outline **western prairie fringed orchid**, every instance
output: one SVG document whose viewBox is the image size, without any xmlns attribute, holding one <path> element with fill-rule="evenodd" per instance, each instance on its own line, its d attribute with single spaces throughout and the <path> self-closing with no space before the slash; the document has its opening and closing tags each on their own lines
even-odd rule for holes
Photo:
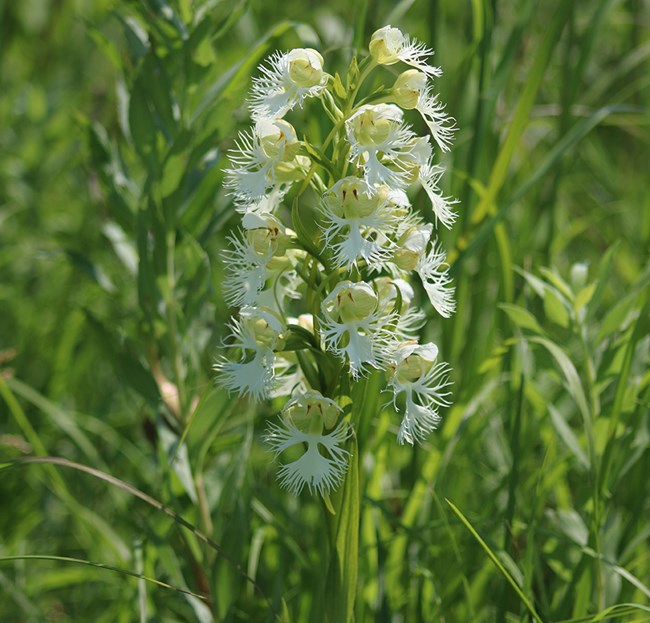
<svg viewBox="0 0 650 623">
<path fill-rule="evenodd" d="M 308 47 L 275 54 L 259 68 L 260 77 L 254 78 L 250 98 L 253 128 L 240 134 L 231 153 L 225 181 L 243 222 L 223 256 L 227 269 L 224 290 L 227 303 L 240 309 L 230 328 L 229 356 L 220 356 L 215 365 L 219 381 L 230 391 L 257 399 L 286 398 L 279 422 L 269 424 L 265 438 L 276 456 L 291 455 L 278 472 L 281 484 L 297 495 L 305 488 L 325 497 L 344 480 L 350 455 L 345 446 L 356 429 L 355 408 L 349 397 L 352 384 L 363 383 L 372 370 L 385 372 L 385 391 L 392 392 L 394 409 L 402 415 L 397 437 L 399 444 L 420 442 L 439 424 L 439 408 L 450 406 L 449 365 L 438 360 L 438 348 L 434 343 L 419 344 L 418 333 L 426 318 L 415 305 L 410 276 L 416 273 L 435 310 L 444 318 L 455 312 L 454 291 L 448 276 L 445 253 L 433 235 L 433 226 L 412 207 L 407 192 L 414 184 L 423 187 L 430 201 L 435 221 L 449 228 L 454 224 L 453 199 L 444 196 L 437 185 L 445 170 L 434 162 L 434 144 L 442 151 L 448 150 L 456 127 L 433 90 L 432 80 L 442 72 L 428 63 L 433 52 L 389 25 L 372 35 L 367 58 L 351 62 L 345 86 L 339 75 L 326 73 L 322 54 Z M 411 66 L 397 77 L 391 89 L 381 88 L 360 99 L 360 87 L 372 72 L 399 62 Z M 316 119 L 310 126 L 294 110 L 309 106 L 310 99 L 319 102 L 330 124 L 324 132 Z M 419 137 L 404 117 L 409 109 L 420 113 L 431 135 Z"/>
</svg>

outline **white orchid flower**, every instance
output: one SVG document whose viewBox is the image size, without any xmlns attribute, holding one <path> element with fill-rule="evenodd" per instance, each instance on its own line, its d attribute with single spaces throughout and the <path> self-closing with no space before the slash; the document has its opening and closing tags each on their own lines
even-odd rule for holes
<svg viewBox="0 0 650 623">
<path fill-rule="evenodd" d="M 423 44 L 402 33 L 399 29 L 388 25 L 376 31 L 372 36 L 369 45 L 370 54 L 377 63 L 383 65 L 391 65 L 401 61 L 417 69 L 430 77 L 436 77 L 442 74 L 440 68 L 429 65 L 427 61 L 433 55 L 433 51 L 428 48 Z"/>
<path fill-rule="evenodd" d="M 268 426 L 265 439 L 277 457 L 285 450 L 296 447 L 304 450 L 304 454 L 295 461 L 282 465 L 278 473 L 282 487 L 289 489 L 293 494 L 298 495 L 306 485 L 310 493 L 317 493 L 323 495 L 339 485 L 347 471 L 349 452 L 342 447 L 352 431 L 346 421 L 342 421 L 329 433 L 324 433 L 324 429 L 329 429 L 334 426 L 342 410 L 335 402 L 316 391 L 311 390 L 296 395 L 285 406 L 282 412 L 282 425 L 273 423 Z"/>
<path fill-rule="evenodd" d="M 424 189 L 431 203 L 433 212 L 436 217 L 445 227 L 450 228 L 456 220 L 456 216 L 451 207 L 457 201 L 448 197 L 444 197 L 438 185 L 440 179 L 444 172 L 444 168 L 433 164 L 432 159 L 432 148 L 428 137 L 416 137 L 406 146 L 396 163 L 409 174 L 408 182 L 419 182 Z"/>
<path fill-rule="evenodd" d="M 399 338 L 399 333 L 395 327 L 398 316 L 397 312 L 384 313 L 379 307 L 379 298 L 369 283 L 363 282 L 340 281 L 320 306 L 324 316 L 321 324 L 323 341 L 326 349 L 332 351 L 343 361 L 349 361 L 351 374 L 355 380 L 369 367 L 384 368 Z"/>
<path fill-rule="evenodd" d="M 297 105 L 302 106 L 306 98 L 319 96 L 326 86 L 329 77 L 323 70 L 323 59 L 318 51 L 308 48 L 299 48 L 286 53 L 276 53 L 268 61 L 268 66 L 260 66 L 261 76 L 253 80 L 251 99 L 251 108 L 253 119 L 259 119 L 269 117 L 281 118 Z"/>
<path fill-rule="evenodd" d="M 371 269 L 391 257 L 394 245 L 390 237 L 395 231 L 399 222 L 399 215 L 393 210 L 384 197 L 365 181 L 355 177 L 348 177 L 339 181 L 323 195 L 320 209 L 325 221 L 320 226 L 324 233 L 325 242 L 332 249 L 335 267 L 349 267 L 356 264 L 358 260 L 365 260 Z"/>
<path fill-rule="evenodd" d="M 414 109 L 418 111 L 427 125 L 434 139 L 442 151 L 448 151 L 453 139 L 453 134 L 456 129 L 454 125 L 454 119 L 444 112 L 445 105 L 438 100 L 438 96 L 433 93 L 432 86 L 428 83 L 426 74 L 415 69 L 404 71 L 397 79 L 392 90 L 394 101 L 401 107 L 406 110 Z"/>
<path fill-rule="evenodd" d="M 414 441 L 422 441 L 430 432 L 436 428 L 440 420 L 438 410 L 440 406 L 446 407 L 450 404 L 448 398 L 450 392 L 445 390 L 450 384 L 448 379 L 449 367 L 445 362 L 437 363 L 438 349 L 434 343 L 419 345 L 413 342 L 404 344 L 398 348 L 389 366 L 388 379 L 389 388 L 393 390 L 393 402 L 397 410 L 397 399 L 400 394 L 405 394 L 405 406 L 403 418 L 398 434 L 398 443 L 402 444 L 406 441 L 413 446 Z"/>
<path fill-rule="evenodd" d="M 275 384 L 274 365 L 274 349 L 281 346 L 285 329 L 284 322 L 272 309 L 247 306 L 241 309 L 239 319 L 233 319 L 229 325 L 232 342 L 231 347 L 238 347 L 241 351 L 240 361 L 234 362 L 222 357 L 215 362 L 214 367 L 223 385 L 230 391 L 259 400 L 267 397 Z"/>
<path fill-rule="evenodd" d="M 285 271 L 292 265 L 287 254 L 287 248 L 292 234 L 291 230 L 287 230 L 276 216 L 266 213 L 246 213 L 242 219 L 243 230 L 239 231 L 239 236 L 229 236 L 230 248 L 223 252 L 227 273 L 223 286 L 225 300 L 230 306 L 252 305 L 259 303 L 258 296 L 263 289 L 269 276 L 275 272 Z"/>
<path fill-rule="evenodd" d="M 281 198 L 284 193 L 279 187 L 285 180 L 285 169 L 295 167 L 296 156 L 300 145 L 292 125 L 281 119 L 262 118 L 258 120 L 251 132 L 240 132 L 235 149 L 230 154 L 230 159 L 233 166 L 225 171 L 226 175 L 225 186 L 231 189 L 238 203 L 248 206 L 260 202 L 270 190 L 275 189 Z"/>
<path fill-rule="evenodd" d="M 403 188 L 407 184 L 406 171 L 400 167 L 400 157 L 415 135 L 403 121 L 403 111 L 397 106 L 390 104 L 363 105 L 345 122 L 347 138 L 350 144 L 349 161 L 363 169 L 367 181 L 370 185 L 381 184 Z M 397 165 L 397 169 L 388 165 Z"/>
<path fill-rule="evenodd" d="M 455 311 L 454 293 L 455 289 L 449 276 L 446 262 L 446 254 L 436 241 L 431 244 L 430 250 L 421 254 L 415 269 L 421 280 L 424 288 L 432 305 L 440 315 L 446 318 L 450 317 Z"/>
</svg>

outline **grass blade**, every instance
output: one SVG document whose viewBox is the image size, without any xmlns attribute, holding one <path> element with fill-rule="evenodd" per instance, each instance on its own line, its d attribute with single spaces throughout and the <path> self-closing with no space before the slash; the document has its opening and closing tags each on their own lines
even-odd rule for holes
<svg viewBox="0 0 650 623">
<path fill-rule="evenodd" d="M 35 560 L 43 560 L 66 563 L 79 564 L 120 574 L 136 578 L 142 581 L 151 583 L 161 587 L 198 598 L 205 601 L 206 597 L 188 590 L 177 587 L 136 572 L 106 564 L 76 558 L 51 555 L 18 555 L 14 556 L 0 556 L 0 562 L 22 561 Z"/>
<path fill-rule="evenodd" d="M 511 585 L 526 607 L 535 621 L 538 623 L 543 623 L 542 619 L 529 599 L 523 592 L 520 587 L 512 576 L 506 569 L 498 557 L 476 531 L 469 521 L 457 507 L 450 501 L 446 499 L 447 503 L 484 550 L 497 568 Z"/>
</svg>

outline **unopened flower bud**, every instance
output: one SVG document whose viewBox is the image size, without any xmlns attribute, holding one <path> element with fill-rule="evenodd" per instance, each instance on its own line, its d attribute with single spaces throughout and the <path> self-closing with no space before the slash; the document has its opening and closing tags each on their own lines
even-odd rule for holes
<svg viewBox="0 0 650 623">
<path fill-rule="evenodd" d="M 588 264 L 585 262 L 577 262 L 571 267 L 570 274 L 571 285 L 576 292 L 581 290 L 585 286 L 587 282 L 588 272 Z"/>
<path fill-rule="evenodd" d="M 305 313 L 299 315 L 297 319 L 297 324 L 302 328 L 312 333 L 314 332 L 314 328 L 313 315 L 310 313 Z"/>
<path fill-rule="evenodd" d="M 416 108 L 418 104 L 421 92 L 425 90 L 427 78 L 423 72 L 415 69 L 409 69 L 398 76 L 394 84 L 392 91 L 393 101 L 402 108 L 408 110 Z"/>
<path fill-rule="evenodd" d="M 309 48 L 299 48 L 293 50 L 287 54 L 287 58 L 289 70 L 289 76 L 293 83 L 299 87 L 304 88 L 310 88 L 321 84 L 323 77 L 323 58 L 316 50 Z"/>
</svg>

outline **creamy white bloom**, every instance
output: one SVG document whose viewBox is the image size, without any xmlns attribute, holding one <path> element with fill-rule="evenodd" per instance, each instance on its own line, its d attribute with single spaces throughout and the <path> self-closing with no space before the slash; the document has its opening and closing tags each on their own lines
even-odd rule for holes
<svg viewBox="0 0 650 623">
<path fill-rule="evenodd" d="M 451 284 L 451 279 L 446 268 L 446 254 L 435 241 L 429 251 L 421 254 L 415 269 L 420 278 L 431 303 L 434 307 L 443 317 L 448 318 L 454 313 L 455 309 L 454 293 L 455 289 Z"/>
<path fill-rule="evenodd" d="M 437 363 L 438 349 L 434 343 L 420 345 L 411 341 L 400 346 L 390 364 L 388 374 L 388 383 L 393 392 L 393 400 L 396 410 L 398 396 L 403 393 L 405 397 L 404 415 L 398 434 L 398 441 L 401 445 L 406 441 L 412 445 L 416 441 L 422 441 L 430 432 L 436 428 L 440 420 L 437 407 L 449 405 L 448 397 L 451 393 L 445 390 L 450 384 L 448 379 L 449 367 L 445 362 Z"/>
<path fill-rule="evenodd" d="M 270 189 L 276 188 L 276 192 L 283 194 L 277 186 L 286 180 L 284 174 L 287 167 L 293 169 L 300 145 L 292 125 L 281 119 L 262 118 L 258 120 L 251 132 L 240 132 L 236 145 L 236 149 L 230 152 L 231 168 L 225 170 L 226 176 L 225 186 L 231 189 L 236 200 L 241 204 L 254 204 L 261 201 Z"/>
<path fill-rule="evenodd" d="M 416 136 L 403 122 L 403 111 L 397 106 L 390 104 L 363 105 L 345 122 L 347 139 L 350 144 L 349 161 L 363 169 L 367 181 L 370 185 L 381 184 L 403 188 L 406 184 L 406 172 L 401 164 L 400 158 L 408 148 L 409 142 Z"/>
<path fill-rule="evenodd" d="M 401 107 L 408 110 L 413 108 L 419 112 L 427 125 L 434 139 L 443 151 L 448 151 L 453 139 L 453 134 L 456 129 L 454 125 L 454 120 L 444 112 L 444 105 L 433 92 L 432 86 L 428 83 L 426 74 L 418 70 L 413 69 L 403 72 L 397 79 L 392 90 L 394 101 Z"/>
<path fill-rule="evenodd" d="M 320 209 L 325 221 L 319 225 L 324 233 L 325 242 L 333 252 L 334 266 L 339 267 L 356 265 L 358 260 L 365 260 L 371 269 L 391 257 L 394 245 L 390 237 L 395 231 L 399 222 L 399 216 L 391 207 L 385 198 L 364 180 L 354 177 L 347 177 L 339 181 L 323 195 Z"/>
<path fill-rule="evenodd" d="M 271 273 L 285 271 L 292 265 L 286 252 L 290 239 L 291 230 L 287 231 L 276 216 L 266 213 L 246 213 L 242 221 L 243 229 L 238 236 L 228 236 L 230 247 L 223 252 L 223 257 L 226 263 L 227 274 L 223 285 L 226 302 L 231 306 L 252 305 L 258 302 L 258 297 Z"/>
<path fill-rule="evenodd" d="M 456 215 L 450 207 L 457 201 L 448 197 L 444 197 L 438 185 L 440 179 L 444 172 L 444 168 L 433 164 L 432 159 L 432 148 L 428 137 L 415 137 L 406 147 L 398 159 L 398 165 L 408 173 L 410 182 L 419 182 L 424 189 L 428 196 L 435 216 L 445 227 L 450 228 L 455 221 Z"/>
<path fill-rule="evenodd" d="M 378 30 L 372 35 L 369 47 L 370 54 L 378 64 L 391 65 L 400 61 L 411 66 L 432 77 L 441 75 L 440 68 L 429 65 L 428 59 L 433 55 L 433 51 L 426 47 L 423 43 L 413 40 L 398 29 L 388 25 Z"/>
<path fill-rule="evenodd" d="M 251 108 L 253 119 L 259 119 L 269 117 L 281 118 L 297 105 L 302 106 L 306 98 L 319 96 L 327 84 L 328 76 L 323 70 L 323 59 L 318 51 L 308 48 L 299 48 L 286 53 L 275 53 L 268 61 L 268 66 L 260 65 L 261 76 L 253 79 L 251 101 Z"/>
<path fill-rule="evenodd" d="M 321 322 L 322 336 L 325 348 L 333 352 L 343 361 L 349 362 L 351 374 L 355 380 L 370 367 L 384 368 L 399 338 L 399 332 L 396 328 L 398 317 L 397 312 L 387 312 L 379 308 L 377 295 L 369 283 L 362 282 L 341 281 L 337 285 L 323 302 L 321 308 L 324 316 Z"/>
<path fill-rule="evenodd" d="M 315 492 L 321 495 L 340 485 L 347 469 L 349 452 L 342 447 L 352 431 L 346 421 L 341 421 L 330 433 L 324 434 L 324 429 L 334 426 L 342 410 L 335 402 L 316 391 L 310 390 L 296 395 L 285 406 L 282 413 L 281 424 L 269 423 L 265 439 L 277 457 L 284 451 L 297 446 L 304 451 L 301 457 L 292 462 L 282 465 L 278 473 L 282 485 L 297 496 L 306 485 L 311 493 Z"/>
<path fill-rule="evenodd" d="M 425 224 L 415 221 L 410 226 L 405 228 L 401 233 L 400 237 L 397 244 L 397 249 L 392 260 L 397 267 L 406 273 L 416 270 L 422 256 L 425 252 L 432 235 L 432 226 L 429 222 Z"/>
<path fill-rule="evenodd" d="M 234 362 L 220 356 L 213 366 L 221 383 L 230 391 L 259 400 L 267 397 L 274 384 L 274 349 L 281 345 L 285 328 L 284 321 L 272 310 L 264 308 L 246 306 L 241 309 L 239 319 L 233 319 L 229 326 L 232 343 L 228 346 L 241 349 L 240 361 Z"/>
</svg>

